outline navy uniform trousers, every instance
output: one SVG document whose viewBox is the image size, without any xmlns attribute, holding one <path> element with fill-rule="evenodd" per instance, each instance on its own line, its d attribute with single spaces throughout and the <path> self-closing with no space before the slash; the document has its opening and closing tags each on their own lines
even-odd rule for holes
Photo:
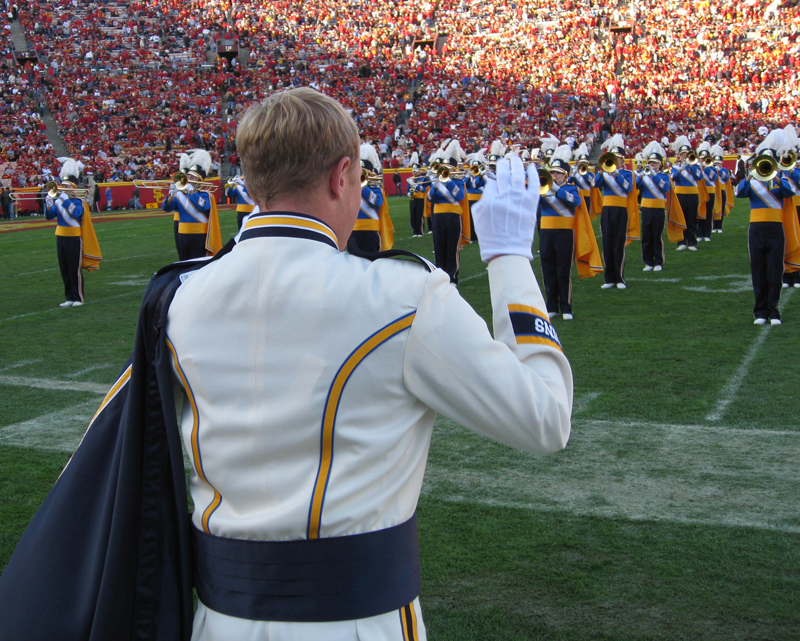
<svg viewBox="0 0 800 641">
<path fill-rule="evenodd" d="M 641 241 L 643 262 L 647 265 L 653 267 L 664 264 L 664 248 L 663 233 L 665 225 L 666 215 L 664 208 L 655 208 L 643 207 L 641 210 Z"/>
<path fill-rule="evenodd" d="M 709 198 L 706 204 L 706 219 L 698 219 L 698 237 L 703 238 L 710 238 L 713 220 L 713 213 L 716 197 L 715 193 L 709 192 Z"/>
<path fill-rule="evenodd" d="M 462 228 L 461 215 L 454 213 L 447 212 L 431 214 L 432 224 L 435 265 L 447 272 L 452 283 L 458 284 L 459 256 Z"/>
<path fill-rule="evenodd" d="M 574 231 L 570 229 L 542 229 L 539 238 L 539 248 L 542 270 L 542 274 L 545 290 L 547 311 L 554 313 L 572 313 L 571 298 L 572 291 L 571 272 L 574 259 Z"/>
<path fill-rule="evenodd" d="M 785 239 L 783 225 L 779 222 L 752 222 L 749 227 L 748 242 L 753 287 L 755 296 L 754 317 L 768 319 L 781 319 L 777 306 L 780 298 L 784 268 L 784 261 Z"/>
<path fill-rule="evenodd" d="M 724 214 L 726 209 L 727 195 L 724 185 L 721 191 L 722 209 L 721 207 L 722 214 L 719 219 L 714 219 L 711 227 L 715 230 L 721 230 L 724 218 Z"/>
<path fill-rule="evenodd" d="M 624 283 L 624 276 L 625 248 L 627 237 L 628 213 L 626 207 L 604 206 L 601 215 L 601 231 L 603 239 L 603 257 L 605 265 L 604 275 L 605 283 Z"/>
<path fill-rule="evenodd" d="M 64 287 L 66 301 L 83 302 L 83 281 L 80 268 L 82 247 L 82 238 L 78 236 L 56 236 L 58 264 Z"/>
<path fill-rule="evenodd" d="M 686 224 L 683 240 L 678 242 L 678 246 L 685 245 L 691 247 L 697 245 L 698 225 L 697 213 L 699 205 L 699 194 L 688 194 L 676 193 L 683 212 Z"/>
<path fill-rule="evenodd" d="M 410 213 L 410 227 L 411 225 L 413 235 L 423 235 L 423 222 L 425 199 L 423 198 L 412 198 L 409 203 Z"/>
<path fill-rule="evenodd" d="M 366 230 L 359 230 L 351 232 L 351 238 L 358 248 L 363 252 L 369 254 L 375 254 L 381 252 L 381 239 L 378 231 Z"/>
<path fill-rule="evenodd" d="M 179 261 L 189 260 L 196 258 L 204 258 L 207 256 L 206 245 L 206 233 L 194 234 L 189 234 L 177 233 L 176 243 Z"/>
</svg>

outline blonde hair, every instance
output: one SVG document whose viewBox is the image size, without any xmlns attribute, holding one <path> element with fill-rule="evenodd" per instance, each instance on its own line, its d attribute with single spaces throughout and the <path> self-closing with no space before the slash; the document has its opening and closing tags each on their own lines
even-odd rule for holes
<svg viewBox="0 0 800 641">
<path fill-rule="evenodd" d="M 248 191 L 257 203 L 267 206 L 278 197 L 302 192 L 315 187 L 338 161 L 347 155 L 355 165 L 359 166 L 359 137 L 357 128 L 352 118 L 337 101 L 312 89 L 303 87 L 273 94 L 260 103 L 252 106 L 246 111 L 237 129 L 236 140 Z"/>
</svg>

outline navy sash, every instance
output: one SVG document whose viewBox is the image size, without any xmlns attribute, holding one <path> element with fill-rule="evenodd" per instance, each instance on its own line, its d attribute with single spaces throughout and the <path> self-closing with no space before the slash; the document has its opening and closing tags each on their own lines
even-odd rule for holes
<svg viewBox="0 0 800 641">
<path fill-rule="evenodd" d="M 416 514 L 403 524 L 377 531 L 343 537 L 290 541 L 259 541 L 222 538 L 194 529 L 196 587 L 199 599 L 210 609 L 223 614 L 244 619 L 270 621 L 315 622 L 361 619 L 400 609 L 414 600 L 419 594 L 421 584 Z"/>
</svg>

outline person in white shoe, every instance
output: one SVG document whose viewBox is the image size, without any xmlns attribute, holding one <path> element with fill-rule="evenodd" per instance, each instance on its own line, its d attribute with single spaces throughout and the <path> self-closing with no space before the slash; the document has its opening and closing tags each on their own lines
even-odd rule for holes
<svg viewBox="0 0 800 641">
<path fill-rule="evenodd" d="M 49 220 L 56 219 L 57 256 L 65 294 L 65 300 L 59 307 L 77 307 L 84 304 L 84 284 L 82 270 L 97 270 L 102 257 L 94 230 L 88 205 L 79 196 L 78 185 L 81 172 L 83 168 L 82 164 L 70 158 L 61 158 L 63 164 L 59 174 L 62 183 L 57 187 L 53 182 L 45 200 L 45 217 Z"/>
<path fill-rule="evenodd" d="M 663 162 L 666 157 L 666 152 L 658 142 L 652 141 L 644 148 L 642 155 L 646 163 L 646 167 L 637 178 L 637 186 L 642 196 L 640 203 L 642 239 L 642 257 L 645 264 L 643 271 L 652 271 L 657 266 L 660 272 L 665 257 L 663 236 L 666 220 L 666 205 L 671 188 L 669 175 L 662 171 Z"/>
<path fill-rule="evenodd" d="M 748 235 L 748 245 L 755 302 L 753 313 L 756 326 L 768 323 L 780 324 L 780 314 L 778 306 L 785 267 L 794 271 L 800 268 L 800 241 L 793 199 L 795 192 L 787 177 L 778 169 L 778 161 L 788 150 L 785 133 L 780 128 L 771 132 L 757 148 L 751 171 L 745 179 L 736 186 L 735 197 L 749 199 L 750 209 L 750 221 Z"/>
<path fill-rule="evenodd" d="M 167 330 L 176 379 L 185 394 L 181 430 L 192 459 L 190 490 L 193 507 L 198 602 L 192 640 L 233 639 L 333 641 L 427 639 L 418 597 L 420 581 L 415 515 L 435 416 L 438 412 L 478 433 L 525 452 L 553 452 L 565 447 L 571 429 L 572 375 L 530 264 L 540 186 L 536 168 L 525 170 L 519 158 L 497 160 L 497 173 L 473 208 L 482 258 L 488 265 L 495 337 L 450 281 L 448 274 L 420 258 L 359 257 L 343 252 L 358 214 L 361 195 L 358 133 L 351 117 L 338 102 L 307 87 L 276 93 L 248 110 L 239 123 L 236 140 L 251 195 L 260 209 L 246 220 L 235 247 L 225 256 L 194 272 L 179 288 L 170 307 Z M 270 565 L 269 577 L 256 571 Z M 305 153 L 313 140 L 316 153 Z"/>
<path fill-rule="evenodd" d="M 672 143 L 671 148 L 677 155 L 676 162 L 673 166 L 671 173 L 674 188 L 685 219 L 684 239 L 678 242 L 677 250 L 681 251 L 687 249 L 697 251 L 698 213 L 702 207 L 704 211 L 707 196 L 703 171 L 699 164 L 697 155 L 692 149 L 687 136 L 680 136 Z"/>
</svg>

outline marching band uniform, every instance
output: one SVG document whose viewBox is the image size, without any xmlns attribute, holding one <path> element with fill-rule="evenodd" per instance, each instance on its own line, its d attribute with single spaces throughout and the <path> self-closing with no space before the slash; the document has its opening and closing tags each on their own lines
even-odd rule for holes
<svg viewBox="0 0 800 641">
<path fill-rule="evenodd" d="M 588 163 L 589 157 L 587 143 L 581 143 L 576 154 L 577 162 L 573 167 L 571 175 L 568 182 L 576 187 L 580 196 L 583 198 L 587 211 L 591 215 L 596 215 L 592 201 L 592 194 L 595 176 Z M 586 173 L 580 174 L 580 166 L 585 163 L 586 167 Z"/>
<path fill-rule="evenodd" d="M 572 289 L 571 276 L 575 250 L 574 232 L 575 220 L 575 209 L 580 205 L 580 198 L 576 186 L 565 184 L 560 187 L 554 184 L 552 189 L 540 198 L 540 227 L 539 252 L 541 261 L 543 282 L 545 287 L 547 311 L 551 318 L 561 312 L 566 320 L 572 320 Z"/>
<path fill-rule="evenodd" d="M 480 174 L 476 176 L 471 173 L 467 177 L 465 183 L 470 212 L 470 219 L 472 222 L 472 208 L 474 203 L 480 200 L 486 185 L 486 179 L 484 175 Z M 478 241 L 474 225 L 471 221 L 471 240 L 474 242 Z M 478 160 L 475 160 L 470 164 L 474 167 L 480 167 L 482 163 Z"/>
<path fill-rule="evenodd" d="M 683 240 L 678 243 L 677 250 L 683 250 L 687 247 L 691 250 L 696 250 L 698 229 L 698 212 L 700 205 L 700 190 L 699 183 L 705 180 L 703 172 L 698 164 L 690 164 L 683 160 L 691 150 L 686 137 L 679 137 L 673 145 L 673 149 L 677 143 L 677 149 L 679 160 L 672 168 L 671 175 L 677 197 L 684 215 L 686 227 Z"/>
<path fill-rule="evenodd" d="M 774 178 L 764 183 L 750 176 L 738 184 L 735 191 L 736 197 L 750 199 L 750 221 L 748 239 L 752 280 L 755 298 L 754 312 L 755 324 L 782 324 L 777 306 L 780 298 L 785 256 L 788 245 L 784 227 L 784 207 L 787 201 L 793 206 L 794 191 L 788 179 L 780 173 Z M 776 151 L 780 143 L 779 136 L 772 136 L 783 130 L 774 130 L 759 147 L 756 154 L 763 152 L 776 158 L 780 156 Z M 796 248 L 797 237 L 792 240 Z M 795 222 L 794 231 L 798 228 Z"/>
<path fill-rule="evenodd" d="M 721 205 L 719 209 L 719 213 L 714 215 L 714 218 L 711 233 L 722 233 L 723 221 L 733 206 L 733 194 L 730 170 L 722 166 L 723 161 L 722 150 L 720 147 L 712 148 L 713 157 L 717 172 L 718 180 L 720 189 Z"/>
<path fill-rule="evenodd" d="M 236 202 L 237 220 L 237 231 L 241 229 L 243 219 L 253 211 L 255 204 L 248 191 L 244 181 L 241 176 L 236 176 L 232 178 L 226 191 L 226 197 Z"/>
<path fill-rule="evenodd" d="M 423 222 L 426 194 L 427 190 L 430 188 L 431 182 L 429 175 L 423 175 L 420 169 L 419 165 L 414 165 L 414 176 L 409 183 L 409 189 L 408 193 L 410 200 L 409 204 L 410 214 L 410 222 L 413 237 L 419 237 L 423 236 Z"/>
<path fill-rule="evenodd" d="M 362 252 L 372 254 L 391 249 L 393 245 L 393 227 L 388 209 L 388 204 L 382 181 L 380 186 L 369 185 L 369 178 L 375 177 L 375 173 L 380 166 L 380 162 L 376 149 L 370 143 L 362 143 L 360 149 L 362 172 L 362 192 L 359 212 L 350 241 Z"/>
<path fill-rule="evenodd" d="M 628 196 L 634 187 L 631 171 L 624 169 L 618 169 L 612 173 L 598 171 L 595 177 L 593 186 L 601 190 L 603 202 L 601 220 L 601 228 L 603 240 L 603 257 L 605 265 L 605 283 L 602 287 L 607 289 L 615 286 L 620 289 L 626 288 L 624 277 L 625 249 L 627 243 L 629 223 Z M 624 154 L 623 147 L 612 142 L 611 152 L 617 155 Z M 613 141 L 613 137 L 606 142 Z"/>
<path fill-rule="evenodd" d="M 641 194 L 641 200 L 642 254 L 645 265 L 645 271 L 661 271 L 665 260 L 663 234 L 666 221 L 666 209 L 671 187 L 669 174 L 659 171 L 654 171 L 650 162 L 657 163 L 660 168 L 664 159 L 663 148 L 661 154 L 651 149 L 651 145 L 655 145 L 659 143 L 651 143 L 644 150 L 643 155 L 648 163 L 652 173 L 642 172 L 637 179 L 637 186 Z"/>
<path fill-rule="evenodd" d="M 431 202 L 431 213 L 435 262 L 436 266 L 447 272 L 452 283 L 458 285 L 459 259 L 462 231 L 463 208 L 461 202 L 465 198 L 466 190 L 463 182 L 458 179 L 449 179 L 445 181 L 438 179 L 432 183 L 426 198 Z M 451 167 L 455 169 L 455 162 Z"/>
<path fill-rule="evenodd" d="M 57 223 L 55 230 L 59 268 L 65 292 L 65 301 L 59 305 L 65 307 L 81 306 L 84 302 L 84 285 L 81 269 L 92 271 L 97 269 L 102 258 L 88 208 L 83 200 L 69 197 L 63 191 L 53 197 L 50 191 L 45 201 L 45 217 L 49 220 L 56 219 Z M 72 159 L 66 159 L 61 171 L 62 187 L 69 189 L 77 186 L 82 165 Z"/>
<path fill-rule="evenodd" d="M 782 171 L 781 174 L 787 181 L 794 191 L 793 202 L 798 220 L 798 226 L 800 226 L 800 169 L 796 166 L 789 171 Z M 800 288 L 800 271 L 793 271 L 795 272 L 785 271 L 783 278 L 784 287 L 792 286 L 796 288 Z"/>
<path fill-rule="evenodd" d="M 161 206 L 165 212 L 176 212 L 179 217 L 179 222 L 177 243 L 178 259 L 182 261 L 207 256 L 206 244 L 211 206 L 211 196 L 203 192 L 195 191 L 187 193 L 188 190 L 176 190 L 167 196 Z"/>
</svg>

